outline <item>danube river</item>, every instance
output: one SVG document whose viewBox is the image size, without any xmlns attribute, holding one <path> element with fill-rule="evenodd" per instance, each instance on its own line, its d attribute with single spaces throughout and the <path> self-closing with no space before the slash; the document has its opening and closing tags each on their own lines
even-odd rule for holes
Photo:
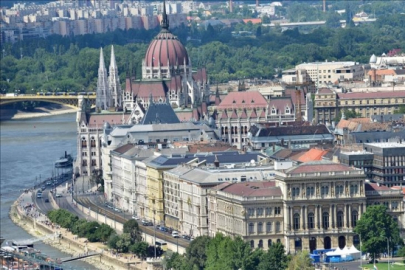
<svg viewBox="0 0 405 270">
<path fill-rule="evenodd" d="M 8 214 L 11 205 L 18 197 L 23 189 L 33 187 L 36 178 L 44 180 L 44 178 L 51 177 L 55 160 L 64 155 L 64 150 L 76 157 L 76 131 L 75 114 L 60 115 L 22 120 L 0 121 L 0 128 L 1 142 L 0 183 L 1 205 L 0 211 L 1 219 L 0 234 L 7 240 L 13 240 L 30 239 L 33 237 L 27 233 L 11 221 Z M 54 258 L 58 258 L 70 256 L 40 242 L 36 242 L 34 247 L 39 249 L 44 253 Z M 91 265 L 84 262 L 77 261 L 65 264 L 68 269 L 95 269 Z"/>
</svg>

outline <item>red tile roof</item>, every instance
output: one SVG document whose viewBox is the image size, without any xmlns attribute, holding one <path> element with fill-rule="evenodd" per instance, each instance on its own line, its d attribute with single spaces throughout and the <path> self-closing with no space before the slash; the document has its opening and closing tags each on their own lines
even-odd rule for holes
<svg viewBox="0 0 405 270">
<path fill-rule="evenodd" d="M 329 151 L 325 150 L 324 150 L 313 148 L 306 152 L 298 158 L 298 161 L 305 162 L 322 160 L 322 157 Z"/>
<path fill-rule="evenodd" d="M 251 197 L 282 196 L 281 188 L 275 186 L 275 181 L 261 181 L 259 182 L 249 182 L 229 183 L 225 183 L 212 189 L 219 190 L 228 193 L 245 197 Z"/>
<path fill-rule="evenodd" d="M 283 98 L 275 98 L 270 100 L 269 105 L 269 109 L 270 113 L 273 107 L 277 110 L 277 114 L 285 114 L 285 113 L 287 106 L 290 110 L 290 113 L 292 113 L 293 109 L 293 105 L 290 97 L 285 97 Z"/>
<path fill-rule="evenodd" d="M 105 122 L 107 122 L 112 126 L 117 125 L 121 125 L 122 123 L 123 115 L 122 111 L 121 113 L 116 112 L 114 113 L 110 113 L 90 114 L 90 115 L 88 119 L 88 126 L 91 127 L 98 127 L 102 128 Z M 130 116 L 130 114 L 124 114 L 124 121 L 127 122 Z"/>
<path fill-rule="evenodd" d="M 377 92 L 373 92 L 345 93 L 338 93 L 338 97 L 341 99 L 361 99 L 374 98 L 372 99 L 379 98 L 405 98 L 405 90 L 401 90 L 399 91 L 395 91 Z M 370 104 L 370 106 L 374 106 L 372 105 Z"/>
<path fill-rule="evenodd" d="M 253 108 L 260 107 L 264 108 L 268 105 L 267 100 L 257 91 L 249 91 L 247 92 L 231 92 L 226 96 L 224 97 L 218 107 L 219 109 L 234 108 Z"/>
<path fill-rule="evenodd" d="M 153 95 L 154 101 L 158 101 L 158 98 L 164 98 L 166 97 L 165 92 L 166 84 L 162 81 L 136 81 L 132 83 L 132 91 L 135 97 L 136 96 L 142 98 L 149 98 L 151 94 Z"/>
<path fill-rule="evenodd" d="M 244 24 L 245 23 L 252 22 L 252 24 L 258 24 L 262 23 L 262 20 L 259 18 L 252 18 L 248 19 L 243 19 Z"/>
<path fill-rule="evenodd" d="M 357 170 L 349 166 L 341 164 L 333 163 L 320 163 L 317 162 L 313 163 L 304 163 L 288 170 L 288 173 L 303 173 L 324 172 L 333 172 L 348 171 L 352 171 Z"/>
<path fill-rule="evenodd" d="M 386 190 L 390 190 L 390 188 L 386 186 L 382 185 L 378 185 L 377 183 L 365 183 L 365 190 L 368 191 L 375 191 Z"/>
<path fill-rule="evenodd" d="M 327 88 L 320 88 L 317 93 L 320 94 L 329 94 L 334 93 L 331 89 Z"/>
</svg>

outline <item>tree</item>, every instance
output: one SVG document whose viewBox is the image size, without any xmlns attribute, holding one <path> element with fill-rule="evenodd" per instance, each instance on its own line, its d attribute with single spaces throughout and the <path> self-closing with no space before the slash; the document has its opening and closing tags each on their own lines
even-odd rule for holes
<svg viewBox="0 0 405 270">
<path fill-rule="evenodd" d="M 130 246 L 130 251 L 134 253 L 137 256 L 142 259 L 145 259 L 147 255 L 149 244 L 145 242 L 136 242 L 136 243 Z"/>
<path fill-rule="evenodd" d="M 393 111 L 395 112 L 393 113 L 398 114 L 405 114 L 405 105 L 400 105 L 398 109 Z"/>
<path fill-rule="evenodd" d="M 207 258 L 206 249 L 211 239 L 210 237 L 206 236 L 201 236 L 194 239 L 186 249 L 186 257 L 188 261 L 192 266 L 202 270 L 205 268 Z"/>
<path fill-rule="evenodd" d="M 131 238 L 131 242 L 134 243 L 141 241 L 142 237 L 141 236 L 141 231 L 139 225 L 137 221 L 133 219 L 131 219 L 124 223 L 123 228 L 123 232 L 129 234 Z"/>
<path fill-rule="evenodd" d="M 287 265 L 288 260 L 286 254 L 285 256 L 284 246 L 280 243 L 276 243 L 269 247 L 269 248 L 267 252 L 263 254 L 263 255 L 257 269 L 260 270 L 275 270 L 284 269 L 288 266 Z"/>
<path fill-rule="evenodd" d="M 116 234 L 112 234 L 109 238 L 107 243 L 108 247 L 112 248 L 113 249 L 117 250 L 118 248 L 117 244 L 120 239 L 120 237 Z"/>
<path fill-rule="evenodd" d="M 386 251 L 387 245 L 387 240 L 389 241 L 389 245 L 392 247 L 402 242 L 399 232 L 398 224 L 394 220 L 387 212 L 386 206 L 382 205 L 375 205 L 367 207 L 366 211 L 357 222 L 354 232 L 359 235 L 362 243 L 362 247 L 363 251 L 369 252 L 373 257 L 380 253 Z"/>
<path fill-rule="evenodd" d="M 114 231 L 109 225 L 105 224 L 101 224 L 97 229 L 95 233 L 99 241 L 106 242 L 109 238 L 114 232 Z"/>
<path fill-rule="evenodd" d="M 131 246 L 131 237 L 129 233 L 123 233 L 123 234 L 119 236 L 119 240 L 116 242 L 117 250 L 118 250 L 125 253 L 126 252 L 128 251 L 130 246 Z"/>
<path fill-rule="evenodd" d="M 299 254 L 294 255 L 288 264 L 287 270 L 311 270 L 315 269 L 313 265 L 310 257 L 308 251 L 304 251 L 302 252 L 297 253 Z"/>
</svg>

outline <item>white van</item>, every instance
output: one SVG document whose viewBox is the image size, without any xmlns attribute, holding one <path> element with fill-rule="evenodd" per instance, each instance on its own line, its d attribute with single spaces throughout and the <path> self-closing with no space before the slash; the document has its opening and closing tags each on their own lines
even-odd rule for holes
<svg viewBox="0 0 405 270">
<path fill-rule="evenodd" d="M 172 233 L 172 237 L 177 238 L 179 238 L 179 233 L 177 231 L 173 231 Z"/>
</svg>

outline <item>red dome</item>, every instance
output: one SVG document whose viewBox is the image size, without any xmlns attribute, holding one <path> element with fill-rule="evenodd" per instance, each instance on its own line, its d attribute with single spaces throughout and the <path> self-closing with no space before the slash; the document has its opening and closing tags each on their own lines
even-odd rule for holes
<svg viewBox="0 0 405 270">
<path fill-rule="evenodd" d="M 145 56 L 145 66 L 148 67 L 155 66 L 156 68 L 159 64 L 159 60 L 161 66 L 168 66 L 169 62 L 171 66 L 184 65 L 184 61 L 188 66 L 189 62 L 187 51 L 178 38 L 168 31 L 162 31 L 156 36 L 150 44 Z"/>
</svg>

